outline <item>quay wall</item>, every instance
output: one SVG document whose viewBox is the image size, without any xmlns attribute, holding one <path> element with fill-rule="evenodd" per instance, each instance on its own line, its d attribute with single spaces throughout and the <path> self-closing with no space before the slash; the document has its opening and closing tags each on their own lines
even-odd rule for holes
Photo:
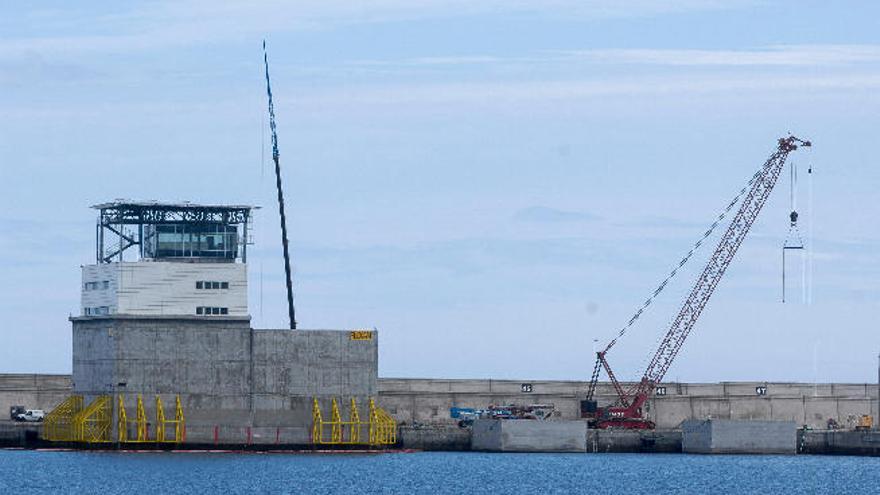
<svg viewBox="0 0 880 495">
<path fill-rule="evenodd" d="M 378 403 L 401 423 L 403 438 L 424 438 L 435 435 L 434 430 L 418 430 L 423 426 L 454 427 L 456 421 L 449 416 L 450 407 L 484 408 L 491 404 L 552 403 L 559 412 L 558 419 L 577 419 L 587 382 L 577 381 L 375 378 L 375 340 L 360 357 L 343 353 L 340 362 L 333 359 L 331 349 L 360 343 L 335 341 L 324 348 L 317 340 L 313 345 L 314 359 L 321 365 L 304 372 L 297 367 L 298 353 L 287 346 L 310 348 L 309 343 L 287 341 L 286 331 L 255 331 L 254 374 L 250 370 L 250 336 L 233 331 L 247 351 L 240 357 L 243 366 L 220 373 L 233 364 L 200 369 L 196 357 L 209 355 L 215 351 L 209 344 L 187 359 L 185 350 L 175 350 L 176 343 L 161 344 L 144 337 L 142 349 L 166 364 L 150 368 L 156 375 L 155 384 L 135 387 L 136 380 L 146 379 L 147 367 L 131 375 L 101 378 L 98 368 L 104 365 L 93 351 L 90 358 L 76 364 L 92 384 L 80 383 L 76 391 L 100 392 L 138 389 L 145 394 L 178 392 L 180 383 L 192 382 L 186 412 L 193 421 L 187 433 L 213 440 L 214 426 L 234 414 L 247 420 L 218 430 L 232 439 L 246 439 L 248 425 L 253 440 L 298 435 L 311 418 L 297 417 L 296 432 L 286 430 L 284 411 L 311 409 L 303 402 L 310 396 L 347 398 L 349 389 L 365 396 L 378 396 Z M 665 396 L 656 396 L 648 402 L 647 413 L 661 429 L 677 429 L 685 419 L 789 420 L 816 430 L 825 430 L 829 417 L 848 429 L 854 428 L 860 414 L 871 414 L 877 424 L 877 384 L 822 384 L 762 382 L 727 382 L 723 383 L 668 383 Z M 0 374 L 0 418 L 8 420 L 9 407 L 16 405 L 49 411 L 75 390 L 70 375 Z M 597 392 L 600 404 L 613 400 L 609 384 L 601 383 Z M 335 365 L 345 370 L 345 377 L 333 371 Z M 351 363 L 341 366 L 342 361 L 362 362 L 362 367 Z M 523 384 L 530 384 L 532 392 L 523 392 Z M 174 398 L 163 397 L 168 408 Z M 226 394 L 224 388 L 234 389 L 239 392 Z M 292 364 L 281 364 L 293 355 Z M 755 393 L 761 386 L 765 395 Z M 252 379 L 254 395 L 249 394 Z"/>
<path fill-rule="evenodd" d="M 719 383 L 669 383 L 664 385 L 664 395 L 656 395 L 647 402 L 646 414 L 661 429 L 675 429 L 686 419 L 717 419 L 790 421 L 816 429 L 826 429 L 828 419 L 833 419 L 844 428 L 853 428 L 862 414 L 871 414 L 877 419 L 877 384 L 866 384 L 755 382 L 723 382 Z M 558 419 L 577 419 L 580 415 L 580 402 L 584 397 L 589 383 L 582 381 L 568 381 L 380 378 L 378 383 L 380 402 L 387 411 L 403 424 L 455 424 L 449 413 L 450 407 L 484 408 L 492 404 L 553 404 L 558 412 Z M 615 397 L 610 383 L 600 383 L 597 389 L 597 398 L 600 405 L 612 403 Z"/>
</svg>

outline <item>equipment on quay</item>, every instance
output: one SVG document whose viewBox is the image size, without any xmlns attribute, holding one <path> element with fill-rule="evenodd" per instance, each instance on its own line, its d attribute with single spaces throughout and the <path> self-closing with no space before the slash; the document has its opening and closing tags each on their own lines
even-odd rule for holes
<svg viewBox="0 0 880 495">
<path fill-rule="evenodd" d="M 790 153 L 800 147 L 810 147 L 811 143 L 790 135 L 779 139 L 777 149 L 726 208 L 692 249 L 646 301 L 618 334 L 603 350 L 596 353 L 596 361 L 586 399 L 581 405 L 582 416 L 591 419 L 592 426 L 599 428 L 653 429 L 655 424 L 644 417 L 642 408 L 657 385 L 661 382 L 698 319 L 772 191 Z M 741 197 L 742 203 L 715 250 L 650 361 L 641 379 L 626 390 L 618 380 L 607 361 L 607 353 L 626 332 L 663 289 L 680 268 L 687 262 L 702 243 L 714 230 Z M 598 408 L 594 396 L 601 368 L 605 370 L 617 395 L 617 400 L 612 406 Z"/>
</svg>

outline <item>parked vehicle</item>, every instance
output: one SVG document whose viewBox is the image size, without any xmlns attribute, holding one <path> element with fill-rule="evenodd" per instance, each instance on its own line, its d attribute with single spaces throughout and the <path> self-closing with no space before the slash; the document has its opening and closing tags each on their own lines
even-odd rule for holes
<svg viewBox="0 0 880 495">
<path fill-rule="evenodd" d="M 450 416 L 454 419 L 458 419 L 458 426 L 464 428 L 470 427 L 476 419 L 519 419 L 542 420 L 550 419 L 554 415 L 559 415 L 555 410 L 555 406 L 551 404 L 531 404 L 529 405 L 491 405 L 485 409 L 458 408 L 456 407 L 450 409 Z"/>
<path fill-rule="evenodd" d="M 17 421 L 32 422 L 40 422 L 44 420 L 45 416 L 45 412 L 42 410 L 31 410 L 30 409 L 22 413 L 17 416 Z"/>
<path fill-rule="evenodd" d="M 17 421 L 20 414 L 24 414 L 26 412 L 26 408 L 24 406 L 16 405 L 10 407 L 10 419 L 14 421 Z"/>
</svg>

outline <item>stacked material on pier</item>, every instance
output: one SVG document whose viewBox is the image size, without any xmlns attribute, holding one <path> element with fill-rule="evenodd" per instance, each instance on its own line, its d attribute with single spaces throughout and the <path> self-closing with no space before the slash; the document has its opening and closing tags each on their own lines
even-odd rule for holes
<svg viewBox="0 0 880 495">
<path fill-rule="evenodd" d="M 500 452 L 586 452 L 587 423 L 583 421 L 556 421 L 484 419 L 479 419 L 474 422 L 473 428 L 471 449 L 477 451 Z"/>
<path fill-rule="evenodd" d="M 686 453 L 727 454 L 795 454 L 797 444 L 796 423 L 792 421 L 744 421 L 711 419 L 709 420 L 687 420 L 682 423 L 682 451 Z"/>
</svg>

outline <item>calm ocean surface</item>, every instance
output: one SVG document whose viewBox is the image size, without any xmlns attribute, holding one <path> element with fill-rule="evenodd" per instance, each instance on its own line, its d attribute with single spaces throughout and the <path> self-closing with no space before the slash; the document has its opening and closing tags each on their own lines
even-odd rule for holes
<svg viewBox="0 0 880 495">
<path fill-rule="evenodd" d="M 647 454 L 494 454 L 468 453 L 322 454 L 125 453 L 0 451 L 0 487 L 5 494 L 48 493 L 341 493 L 488 493 L 500 495 L 515 493 L 613 493 L 636 494 L 681 493 L 880 493 L 880 458 L 801 456 L 710 456 Z"/>
</svg>

